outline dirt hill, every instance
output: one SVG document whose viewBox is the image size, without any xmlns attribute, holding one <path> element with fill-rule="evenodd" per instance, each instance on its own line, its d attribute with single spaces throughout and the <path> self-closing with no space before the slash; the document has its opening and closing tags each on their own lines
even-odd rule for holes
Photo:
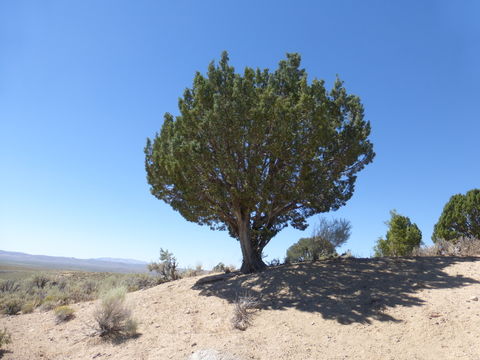
<svg viewBox="0 0 480 360">
<path fill-rule="evenodd" d="M 71 321 L 56 325 L 52 312 L 41 312 L 0 318 L 0 328 L 6 327 L 11 332 L 13 341 L 2 354 L 7 359 L 217 359 L 319 359 L 480 359 L 480 343 L 477 338 L 480 324 L 480 258 L 435 257 L 412 259 L 344 259 L 272 268 L 260 274 L 248 275 L 214 275 L 185 279 L 160 285 L 150 289 L 128 294 L 127 299 L 139 324 L 139 336 L 119 343 L 105 342 L 92 335 L 94 302 L 71 305 L 76 311 L 76 317 Z M 233 329 L 231 323 L 235 299 L 245 293 L 258 297 L 261 308 L 253 314 L 252 325 L 244 331 Z"/>
</svg>

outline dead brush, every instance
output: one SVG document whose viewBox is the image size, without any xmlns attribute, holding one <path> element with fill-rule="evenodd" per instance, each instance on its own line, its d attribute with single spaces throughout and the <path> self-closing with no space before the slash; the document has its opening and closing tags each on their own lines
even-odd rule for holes
<svg viewBox="0 0 480 360">
<path fill-rule="evenodd" d="M 233 316 L 231 320 L 233 328 L 238 329 L 243 331 L 247 329 L 247 327 L 251 325 L 251 319 L 253 310 L 258 309 L 260 304 L 259 299 L 252 295 L 248 293 L 244 293 L 236 298 L 234 305 L 234 309 Z"/>
<path fill-rule="evenodd" d="M 413 250 L 412 255 L 415 256 L 459 256 L 463 257 L 474 256 L 480 256 L 480 239 L 466 237 L 462 237 L 453 241 L 446 241 L 442 239 L 437 240 L 434 244 L 430 246 L 420 247 Z"/>
</svg>

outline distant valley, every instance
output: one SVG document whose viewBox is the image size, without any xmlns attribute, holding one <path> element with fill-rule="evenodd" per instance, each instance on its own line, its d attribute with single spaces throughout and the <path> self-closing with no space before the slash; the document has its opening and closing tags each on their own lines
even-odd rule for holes
<svg viewBox="0 0 480 360">
<path fill-rule="evenodd" d="M 93 271 L 100 272 L 133 273 L 144 273 L 148 272 L 147 267 L 147 262 L 131 259 L 107 258 L 83 259 L 79 259 L 71 257 L 63 257 L 40 255 L 34 255 L 18 252 L 13 252 L 0 250 L 0 266 L 4 265 L 20 267 L 44 269 L 71 270 Z"/>
</svg>

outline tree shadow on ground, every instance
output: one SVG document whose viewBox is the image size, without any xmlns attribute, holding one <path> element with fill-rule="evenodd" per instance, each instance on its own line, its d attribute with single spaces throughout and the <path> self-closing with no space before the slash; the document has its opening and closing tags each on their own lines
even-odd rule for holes
<svg viewBox="0 0 480 360">
<path fill-rule="evenodd" d="M 13 352 L 9 350 L 5 349 L 0 349 L 0 359 L 3 358 L 4 355 L 7 354 L 12 354 Z"/>
<path fill-rule="evenodd" d="M 446 273 L 445 268 L 456 263 L 465 262 L 480 261 L 480 258 L 440 257 L 423 257 L 419 258 L 344 259 L 339 259 L 283 266 L 268 269 L 258 274 L 247 275 L 227 274 L 209 276 L 199 279 L 191 289 L 199 290 L 201 296 L 215 296 L 233 302 L 245 291 L 258 298 L 263 309 L 282 310 L 292 308 L 307 312 L 318 313 L 326 319 L 336 319 L 340 324 L 361 323 L 370 323 L 372 319 L 383 321 L 401 321 L 384 312 L 388 308 L 403 306 L 411 307 L 424 305 L 424 301 L 417 296 L 417 292 L 424 289 L 451 289 L 480 283 L 478 280 L 460 275 L 453 276 Z"/>
</svg>

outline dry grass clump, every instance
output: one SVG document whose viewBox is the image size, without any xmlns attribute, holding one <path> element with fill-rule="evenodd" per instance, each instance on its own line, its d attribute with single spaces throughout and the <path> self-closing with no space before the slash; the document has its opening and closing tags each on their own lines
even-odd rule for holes
<svg viewBox="0 0 480 360">
<path fill-rule="evenodd" d="M 8 332 L 6 328 L 3 329 L 5 330 L 0 330 L 0 348 L 4 347 L 2 346 L 7 344 L 11 343 L 11 336 Z M 1 358 L 1 354 L 0 356 Z"/>
<path fill-rule="evenodd" d="M 426 246 L 417 248 L 413 250 L 412 255 L 415 256 L 480 256 L 480 239 L 463 237 L 458 239 L 455 241 L 447 241 L 440 239 L 435 242 L 432 246 Z"/>
<path fill-rule="evenodd" d="M 36 307 L 34 302 L 28 302 L 24 304 L 21 309 L 22 314 L 32 313 Z"/>
<path fill-rule="evenodd" d="M 238 296 L 234 304 L 234 312 L 233 317 L 231 321 L 234 328 L 244 331 L 247 327 L 251 325 L 252 310 L 257 309 L 260 303 L 257 298 L 250 294 L 246 293 L 241 296 Z"/>
<path fill-rule="evenodd" d="M 104 295 L 101 303 L 94 313 L 94 317 L 98 327 L 97 331 L 99 336 L 108 339 L 128 338 L 133 336 L 136 334 L 137 326 L 137 322 L 131 318 L 131 310 L 125 306 L 125 300 L 126 288 L 117 288 L 111 290 Z"/>
<path fill-rule="evenodd" d="M 71 308 L 65 305 L 57 307 L 56 307 L 54 311 L 56 323 L 59 324 L 59 323 L 68 321 L 74 318 L 74 310 Z"/>
</svg>

